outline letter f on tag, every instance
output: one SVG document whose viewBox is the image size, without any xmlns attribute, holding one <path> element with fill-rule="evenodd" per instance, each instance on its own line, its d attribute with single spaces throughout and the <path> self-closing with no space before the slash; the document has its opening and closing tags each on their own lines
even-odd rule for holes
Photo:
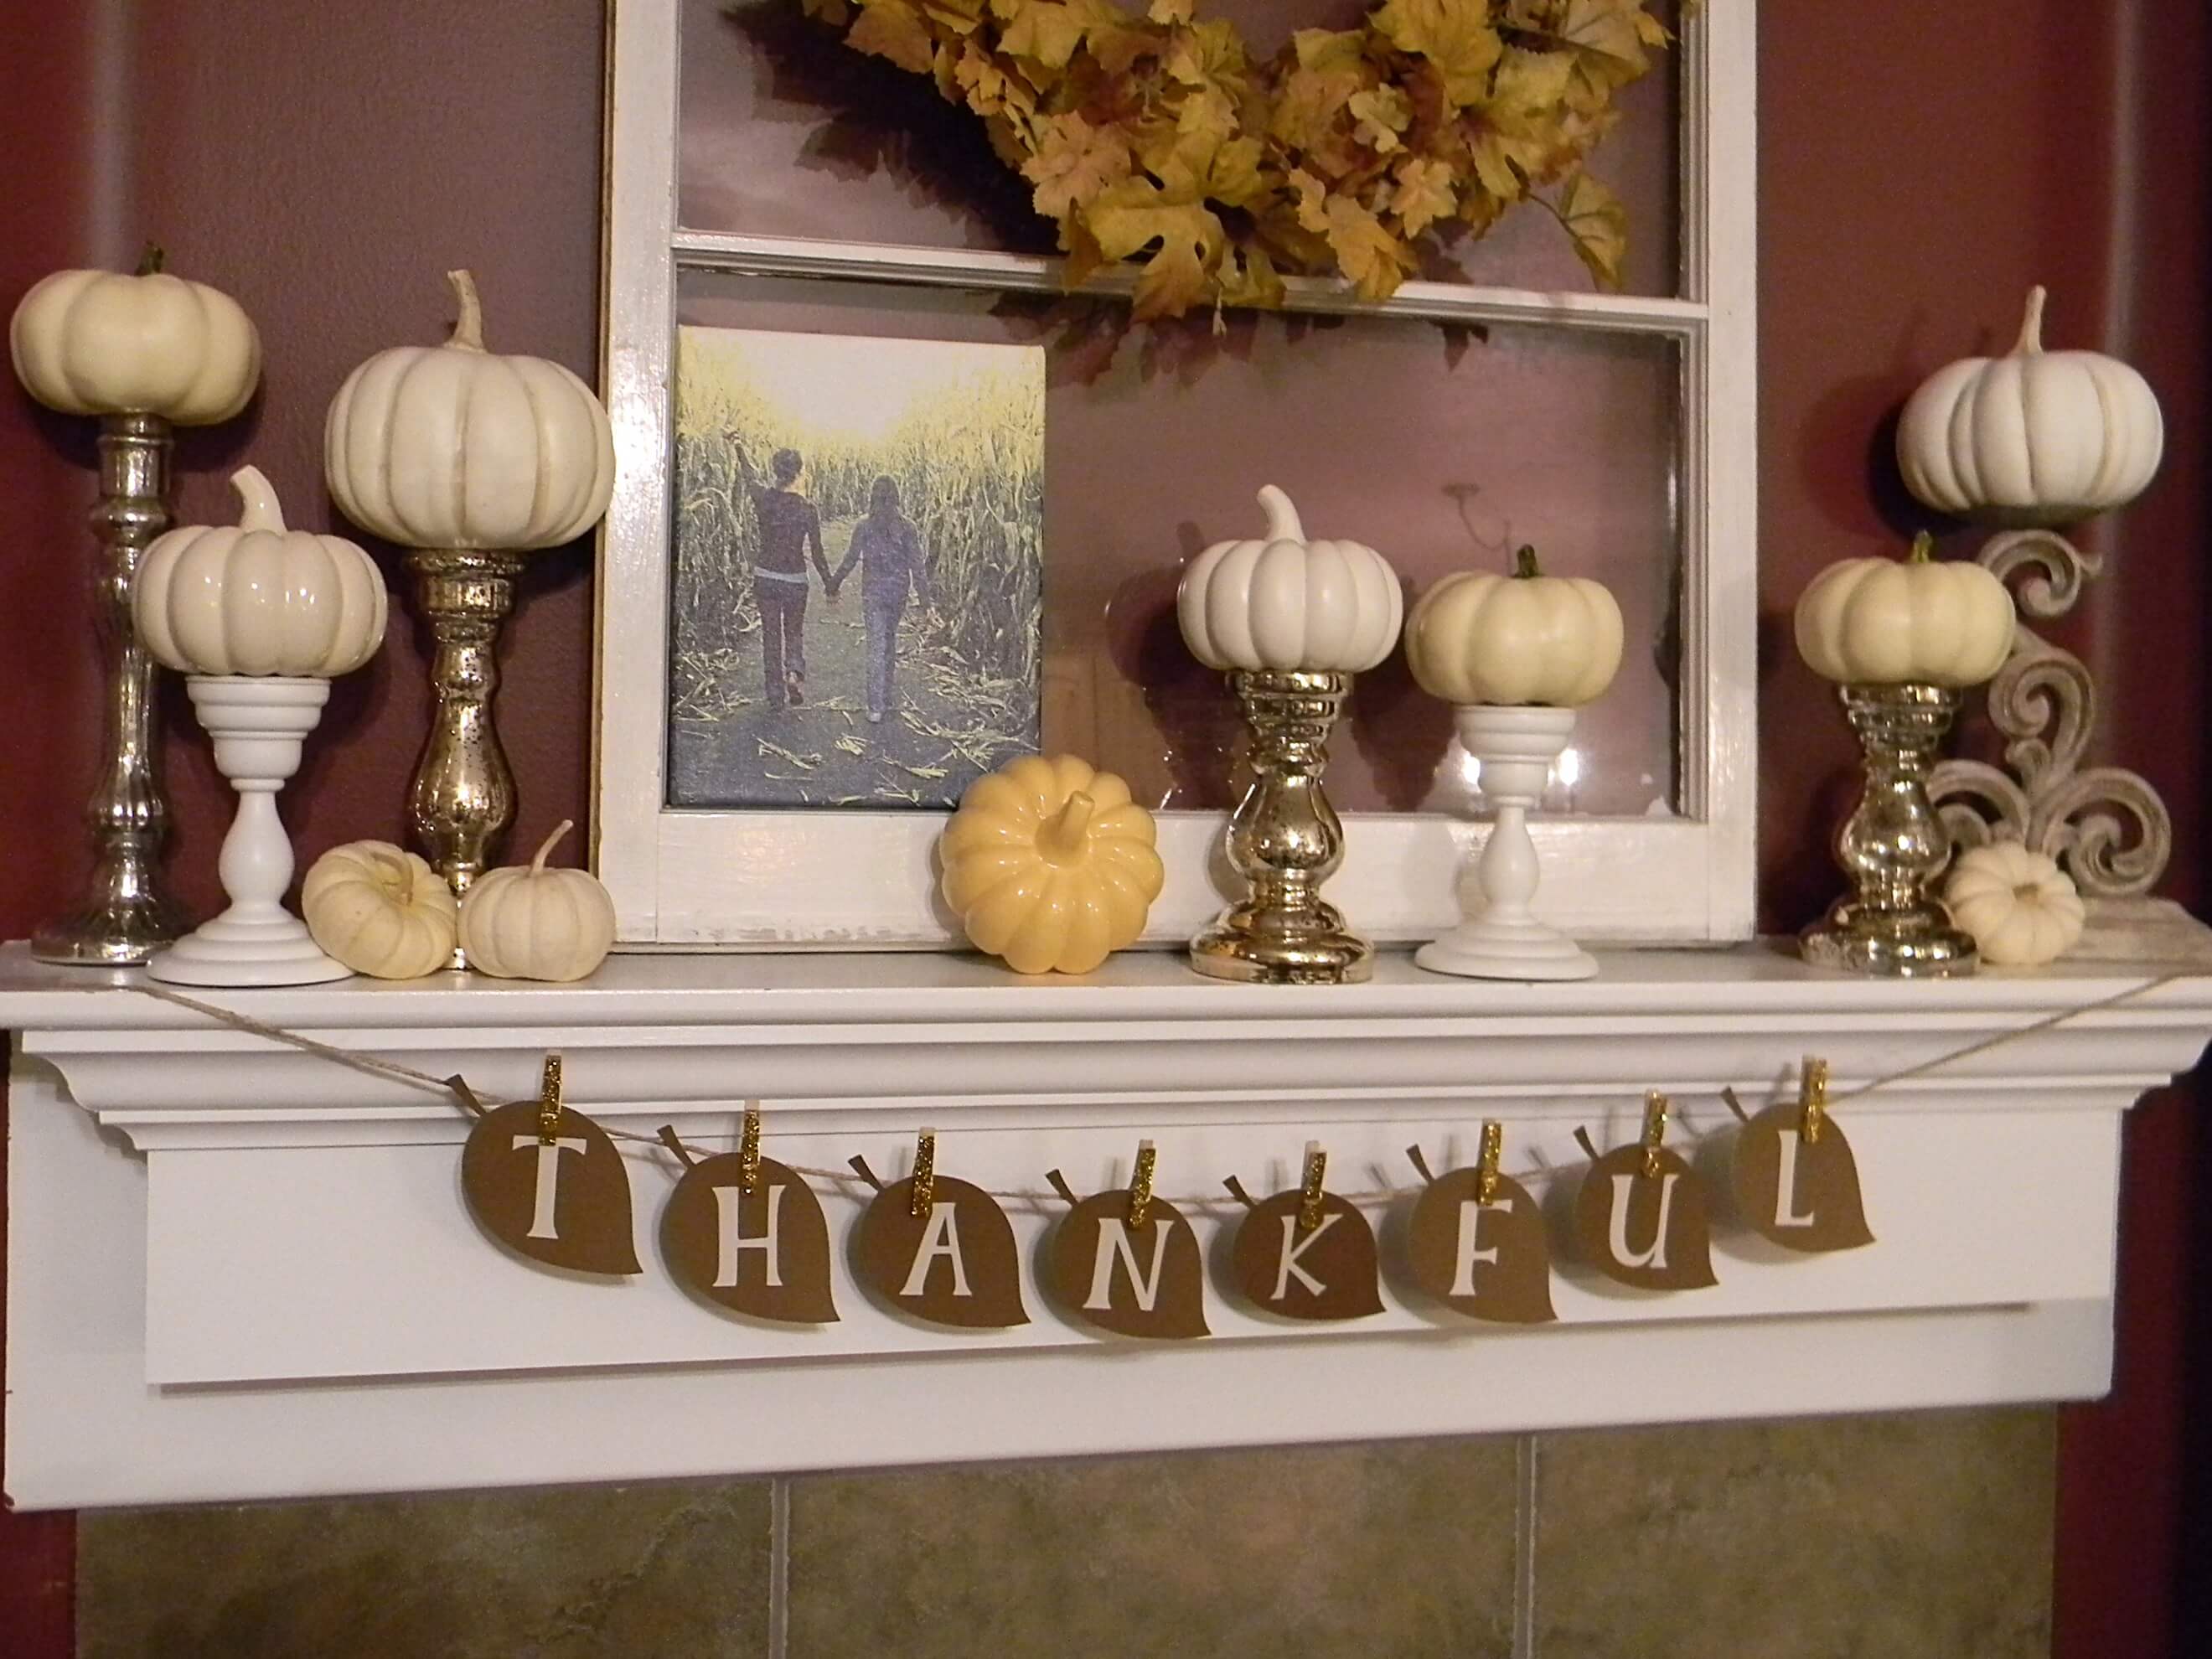
<svg viewBox="0 0 2212 1659">
<path fill-rule="evenodd" d="M 566 1151 L 583 1154 L 587 1143 L 580 1137 L 558 1137 L 546 1140 L 535 1133 L 514 1135 L 512 1150 L 536 1147 L 538 1155 L 532 1224 L 527 1237 L 557 1240 L 559 1237 L 556 1224 L 559 1155 Z"/>
<path fill-rule="evenodd" d="M 1294 1276 L 1310 1294 L 1319 1297 L 1327 1287 L 1299 1264 L 1299 1258 L 1342 1218 L 1340 1212 L 1330 1212 L 1301 1239 L 1297 1233 L 1297 1215 L 1288 1213 L 1281 1217 L 1283 1237 L 1279 1269 L 1271 1299 L 1279 1301 L 1286 1297 L 1291 1280 Z"/>
</svg>

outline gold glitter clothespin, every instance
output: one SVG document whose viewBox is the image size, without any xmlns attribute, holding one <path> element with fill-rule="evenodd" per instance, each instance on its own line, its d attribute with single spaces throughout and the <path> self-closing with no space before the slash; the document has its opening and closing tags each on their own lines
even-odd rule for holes
<svg viewBox="0 0 2212 1659">
<path fill-rule="evenodd" d="M 739 1151 L 740 1167 L 739 1176 L 741 1191 L 749 1196 L 756 1190 L 759 1181 L 761 1158 L 761 1115 L 758 1101 L 747 1101 L 744 1116 Z"/>
<path fill-rule="evenodd" d="M 1318 1141 L 1309 1141 L 1305 1152 L 1297 1231 L 1302 1234 L 1314 1231 L 1321 1224 L 1324 1189 L 1327 1155 Z"/>
<path fill-rule="evenodd" d="M 1654 1090 L 1646 1093 L 1642 1138 L 1643 1150 L 1642 1175 L 1648 1179 L 1656 1178 L 1660 1173 L 1660 1151 L 1665 1135 L 1669 1109 L 1669 1101 L 1662 1092 Z"/>
<path fill-rule="evenodd" d="M 1802 1060 L 1800 1139 L 1808 1145 L 1820 1140 L 1828 1110 L 1829 1064 L 1824 1058 L 1808 1055 Z"/>
<path fill-rule="evenodd" d="M 1486 1121 L 1482 1125 L 1480 1150 L 1478 1168 L 1477 1198 L 1479 1202 L 1487 1204 L 1494 1199 L 1498 1186 L 1502 1159 L 1503 1126 L 1496 1121 Z"/>
<path fill-rule="evenodd" d="M 935 1134 L 933 1129 L 925 1128 L 919 1132 L 910 1190 L 909 1215 L 920 1218 L 929 1214 L 933 1207 Z"/>
<path fill-rule="evenodd" d="M 550 1053 L 544 1056 L 537 1131 L 541 1143 L 550 1144 L 556 1139 L 562 1105 L 562 1059 L 558 1053 Z"/>
<path fill-rule="evenodd" d="M 1129 1194 L 1127 1224 L 1132 1227 L 1142 1227 L 1146 1223 L 1152 1197 L 1157 1157 L 1154 1143 L 1149 1139 L 1139 1142 Z"/>
</svg>

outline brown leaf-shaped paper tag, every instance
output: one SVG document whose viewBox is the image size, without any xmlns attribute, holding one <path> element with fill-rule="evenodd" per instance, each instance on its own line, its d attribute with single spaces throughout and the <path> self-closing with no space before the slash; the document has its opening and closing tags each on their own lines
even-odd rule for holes
<svg viewBox="0 0 2212 1659">
<path fill-rule="evenodd" d="M 552 1137 L 540 1137 L 540 1102 L 531 1100 L 501 1105 L 478 1119 L 464 1149 L 461 1175 L 465 1196 L 477 1222 L 495 1237 L 526 1256 L 555 1267 L 607 1274 L 635 1274 L 641 1272 L 633 1242 L 630 1186 L 625 1164 L 607 1134 L 585 1115 L 561 1108 Z"/>
<path fill-rule="evenodd" d="M 971 1183 L 938 1174 L 933 1178 L 931 1203 L 921 1216 L 912 1215 L 911 1178 L 885 1186 L 862 1214 L 852 1243 L 853 1260 L 858 1276 L 896 1309 L 932 1322 L 967 1328 L 1001 1328 L 1029 1323 L 1021 1293 L 1018 1252 L 1010 1224 L 995 1200 Z"/>
<path fill-rule="evenodd" d="M 1323 1321 L 1350 1320 L 1381 1312 L 1376 1244 L 1369 1222 L 1354 1205 L 1332 1194 L 1322 1194 L 1314 1228 L 1299 1226 L 1304 1194 L 1291 1188 L 1253 1206 L 1240 1224 L 1231 1253 L 1237 1284 L 1244 1297 L 1268 1313 L 1297 1319 Z"/>
<path fill-rule="evenodd" d="M 777 1161 L 759 1159 L 753 1191 L 744 1191 L 744 1157 L 736 1152 L 702 1160 L 686 1171 L 671 1196 L 661 1221 L 661 1247 L 671 1273 L 692 1292 L 738 1313 L 784 1322 L 823 1323 L 838 1321 L 831 1290 L 829 1231 L 818 1200 L 801 1178 Z"/>
<path fill-rule="evenodd" d="M 1656 1175 L 1644 1174 L 1645 1149 L 1629 1145 L 1606 1154 L 1590 1166 L 1577 1193 L 1573 1207 L 1574 1232 L 1582 1259 L 1608 1278 L 1636 1288 L 1666 1291 L 1705 1288 L 1718 1283 L 1711 1266 L 1709 1211 L 1703 1184 L 1684 1160 L 1670 1150 L 1658 1150 Z"/>
<path fill-rule="evenodd" d="M 1057 1302 L 1075 1316 L 1107 1331 L 1135 1338 L 1184 1339 L 1209 1335 L 1203 1311 L 1203 1263 L 1195 1235 L 1188 1219 L 1170 1203 L 1156 1196 L 1146 1202 L 1143 1224 L 1129 1224 L 1130 1201 L 1127 1190 L 1111 1190 L 1083 1200 L 1060 1222 L 1052 1242 L 1048 1288 Z"/>
<path fill-rule="evenodd" d="M 1865 1218 L 1856 1164 L 1845 1136 L 1832 1115 L 1821 1118 L 1817 1138 L 1808 1141 L 1803 1133 L 1804 1113 L 1797 1105 L 1778 1103 L 1760 1112 L 1741 1128 L 1735 1138 L 1730 1173 L 1739 1217 L 1770 1241 L 1789 1249 L 1810 1253 L 1854 1249 L 1875 1242 Z"/>
<path fill-rule="evenodd" d="M 1424 1188 L 1416 1204 L 1408 1227 L 1407 1248 L 1413 1278 L 1422 1289 L 1457 1311 L 1489 1322 L 1527 1324 L 1551 1322 L 1557 1317 L 1549 1292 L 1549 1253 L 1544 1218 L 1534 1200 L 1519 1183 L 1500 1174 L 1488 1201 L 1480 1199 L 1481 1171 L 1471 1168 L 1449 1171 Z"/>
</svg>

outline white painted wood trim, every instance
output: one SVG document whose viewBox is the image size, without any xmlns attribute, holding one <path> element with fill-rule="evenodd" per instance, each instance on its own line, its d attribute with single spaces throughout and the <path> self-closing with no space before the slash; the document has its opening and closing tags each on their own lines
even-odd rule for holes
<svg viewBox="0 0 2212 1659">
<path fill-rule="evenodd" d="M 1033 289 L 1056 281 L 1048 263 L 1006 256 L 694 232 L 674 220 L 679 0 L 619 0 L 611 58 L 607 383 L 617 447 L 617 478 L 598 581 L 595 864 L 614 896 L 623 944 L 641 948 L 944 948 L 959 935 L 934 896 L 933 848 L 942 813 L 668 811 L 664 690 L 668 669 L 670 399 L 675 272 L 679 264 L 923 284 Z M 1684 27 L 1683 230 L 1685 299 L 1656 300 L 1411 283 L 1385 313 L 1666 335 L 1680 342 L 1686 414 L 1680 532 L 1684 567 L 1680 761 L 1684 817 L 1541 820 L 1531 827 L 1546 872 L 1538 911 L 1569 933 L 1599 942 L 1733 942 L 1753 928 L 1756 813 L 1756 623 L 1755 9 L 1751 0 L 1700 9 Z M 1328 894 L 1370 936 L 1389 942 L 1430 938 L 1457 922 L 1461 860 L 1480 845 L 1486 827 L 1442 817 L 1356 813 L 1347 817 L 1349 857 Z M 1173 813 L 1161 825 L 1170 885 L 1152 914 L 1146 943 L 1180 943 L 1237 895 L 1217 852 L 1222 815 Z M 1297 302 L 1316 310 L 1346 307 L 1340 288 L 1305 282 Z"/>
<path fill-rule="evenodd" d="M 570 1101 L 610 1127 L 724 1139 L 744 1098 L 765 1100 L 771 1156 L 831 1168 L 854 1151 L 897 1173 L 921 1124 L 939 1129 L 940 1170 L 1027 1191 L 1055 1165 L 1085 1191 L 1121 1181 L 1139 1135 L 1159 1142 L 1164 1193 L 1200 1193 L 1231 1170 L 1256 1189 L 1286 1185 L 1307 1138 L 1328 1146 L 1342 1190 L 1413 1184 L 1402 1148 L 1417 1140 L 1439 1166 L 1466 1162 L 1482 1118 L 1507 1124 L 1509 1170 L 1571 1166 L 1577 1124 L 1612 1145 L 1631 1137 L 1644 1087 L 1675 1096 L 1677 1135 L 1726 1135 L 1723 1084 L 1756 1104 L 1788 1093 L 1799 1054 L 1827 1056 L 1880 1243 L 1834 1258 L 1782 1258 L 1722 1231 L 1716 1290 L 1663 1297 L 1624 1295 L 1555 1261 L 1559 1326 L 1516 1333 L 1450 1322 L 1389 1288 L 1384 1315 L 1347 1327 L 1287 1328 L 1244 1310 L 1209 1279 L 1210 1340 L 1178 1350 L 1099 1340 L 1053 1311 L 1025 1267 L 1031 1326 L 1004 1334 L 927 1331 L 878 1310 L 844 1279 L 838 1326 L 800 1333 L 738 1322 L 689 1302 L 659 1263 L 654 1236 L 671 1180 L 647 1154 L 630 1159 L 642 1277 L 615 1285 L 547 1273 L 511 1260 L 474 1231 L 453 1184 L 464 1121 L 442 1100 L 133 993 L 136 975 L 42 968 L 0 949 L 0 1023 L 18 1032 L 11 1076 L 6 1491 L 21 1506 L 55 1507 L 783 1470 L 2081 1397 L 2107 1385 L 2120 1115 L 2140 1093 L 2194 1062 L 2212 1028 L 2212 980 L 2107 967 L 1917 985 L 1825 976 L 1772 950 L 1608 956 L 1599 980 L 1568 986 L 1486 985 L 1425 976 L 1394 955 L 1368 987 L 1273 990 L 1202 982 L 1163 957 L 1122 957 L 1088 980 L 1023 981 L 954 955 L 626 957 L 574 988 L 465 980 L 209 994 L 216 1005 L 507 1097 L 530 1093 L 544 1051 L 563 1053 Z M 1056 1205 L 1009 1204 L 1029 1261 Z M 849 1227 L 857 1196 L 818 1182 L 835 1231 Z M 1949 1057 L 1906 1081 L 1854 1100 L 1864 1082 Z"/>
</svg>

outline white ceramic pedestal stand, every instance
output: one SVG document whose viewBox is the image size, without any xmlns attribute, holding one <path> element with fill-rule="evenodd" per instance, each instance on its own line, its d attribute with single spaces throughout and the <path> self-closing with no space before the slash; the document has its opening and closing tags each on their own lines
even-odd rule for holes
<svg viewBox="0 0 2212 1659">
<path fill-rule="evenodd" d="M 1480 787 L 1495 809 L 1495 826 L 1472 873 L 1486 902 L 1456 928 L 1419 949 L 1414 960 L 1424 969 L 1462 976 L 1522 981 L 1570 981 L 1592 977 L 1599 971 L 1595 960 L 1561 933 L 1535 920 L 1530 908 L 1540 877 L 1536 851 L 1525 823 L 1526 812 L 1540 800 L 1553 763 L 1565 748 L 1576 720 L 1573 708 L 1523 706 L 1466 705 L 1454 710 L 1461 744 L 1480 763 Z"/>
<path fill-rule="evenodd" d="M 318 678 L 222 676 L 190 676 L 186 684 L 197 716 L 212 738 L 216 765 L 239 794 L 238 810 L 220 851 L 219 872 L 230 907 L 149 962 L 148 976 L 164 982 L 211 986 L 278 986 L 320 982 L 349 977 L 350 970 L 318 949 L 302 921 L 281 906 L 295 866 L 294 853 L 276 808 L 275 794 L 299 767 L 303 738 L 317 724 L 329 693 L 328 681 Z"/>
</svg>

